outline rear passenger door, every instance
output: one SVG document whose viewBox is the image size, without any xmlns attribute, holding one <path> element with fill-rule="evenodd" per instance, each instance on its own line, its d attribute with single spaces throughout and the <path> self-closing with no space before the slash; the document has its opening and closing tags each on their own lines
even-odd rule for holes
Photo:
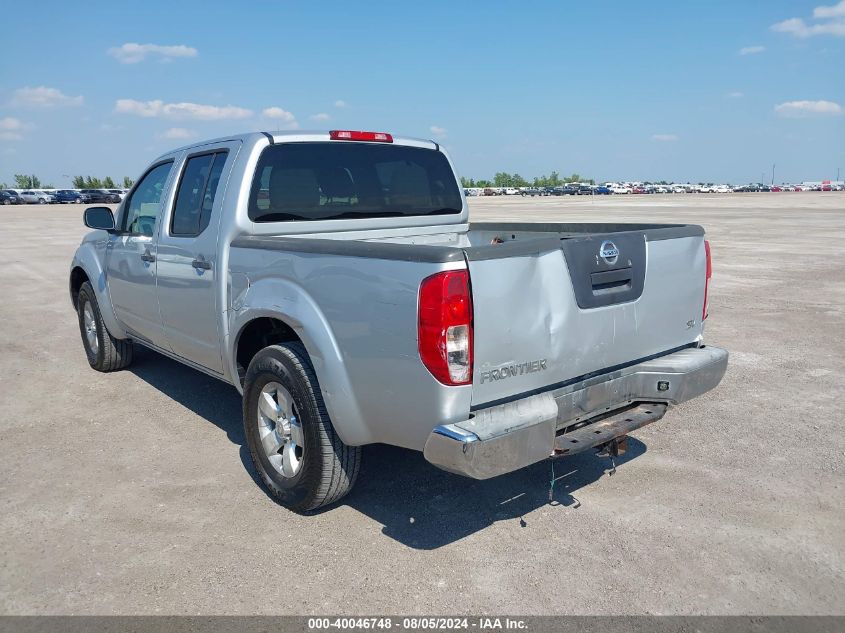
<svg viewBox="0 0 845 633">
<path fill-rule="evenodd" d="M 182 357 L 217 373 L 223 372 L 219 324 L 223 308 L 218 302 L 218 296 L 222 293 L 223 271 L 218 270 L 218 242 L 220 221 L 228 174 L 241 143 L 234 142 L 217 145 L 189 154 L 183 163 L 172 207 L 162 223 L 157 256 L 157 291 L 163 326 L 173 352 Z"/>
</svg>

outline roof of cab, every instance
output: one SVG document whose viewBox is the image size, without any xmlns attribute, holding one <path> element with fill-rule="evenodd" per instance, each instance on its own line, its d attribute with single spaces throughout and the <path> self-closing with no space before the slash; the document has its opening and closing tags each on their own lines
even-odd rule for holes
<svg viewBox="0 0 845 633">
<path fill-rule="evenodd" d="M 227 136 L 196 142 L 173 149 L 158 157 L 157 161 L 170 157 L 182 151 L 198 149 L 208 145 L 231 141 L 240 141 L 246 144 L 254 143 L 264 138 L 270 138 L 271 144 L 289 142 L 321 142 L 330 141 L 329 130 L 323 130 L 311 131 L 301 130 L 293 131 L 262 131 L 250 132 Z M 440 146 L 437 142 L 427 139 L 393 135 L 393 144 L 439 150 Z M 370 142 L 368 141 L 351 141 L 343 140 L 334 142 L 345 143 Z"/>
</svg>

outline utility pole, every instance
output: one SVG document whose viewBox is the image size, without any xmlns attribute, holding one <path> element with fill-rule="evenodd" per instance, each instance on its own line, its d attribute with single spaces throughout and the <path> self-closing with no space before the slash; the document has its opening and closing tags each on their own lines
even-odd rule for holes
<svg viewBox="0 0 845 633">
<path fill-rule="evenodd" d="M 775 169 L 775 165 L 773 162 L 772 169 L 772 178 L 771 183 L 773 187 L 774 185 L 774 177 Z"/>
<path fill-rule="evenodd" d="M 765 181 L 765 172 L 762 172 L 761 175 L 760 184 L 763 185 Z"/>
</svg>

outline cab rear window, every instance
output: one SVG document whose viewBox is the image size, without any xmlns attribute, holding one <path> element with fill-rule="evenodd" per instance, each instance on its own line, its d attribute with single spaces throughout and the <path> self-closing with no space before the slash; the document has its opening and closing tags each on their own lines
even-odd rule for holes
<svg viewBox="0 0 845 633">
<path fill-rule="evenodd" d="M 260 157 L 253 179 L 247 215 L 255 222 L 268 222 L 459 214 L 462 208 L 462 200 L 451 167 L 443 154 L 436 150 L 395 145 L 379 144 L 326 142 L 322 143 L 284 143 L 267 147 Z"/>
</svg>

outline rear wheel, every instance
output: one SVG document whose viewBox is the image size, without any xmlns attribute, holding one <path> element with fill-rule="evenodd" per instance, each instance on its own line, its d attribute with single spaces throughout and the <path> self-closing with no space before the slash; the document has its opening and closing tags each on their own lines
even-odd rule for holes
<svg viewBox="0 0 845 633">
<path fill-rule="evenodd" d="M 46 204 L 46 200 L 43 198 L 39 198 L 38 200 L 39 204 Z"/>
<path fill-rule="evenodd" d="M 358 474 L 361 457 L 361 447 L 346 446 L 336 433 L 326 410 L 318 382 L 306 350 L 300 343 L 291 342 L 264 348 L 250 362 L 244 382 L 243 414 L 245 433 L 252 460 L 265 487 L 279 503 L 297 512 L 305 512 L 333 503 L 347 494 L 352 487 Z"/>
<path fill-rule="evenodd" d="M 104 324 L 94 291 L 89 282 L 84 282 L 80 288 L 77 300 L 77 305 L 79 324 L 83 344 L 89 364 L 93 369 L 103 372 L 108 372 L 122 369 L 129 365 L 133 358 L 133 343 L 129 340 L 123 340 L 112 337 Z"/>
</svg>

